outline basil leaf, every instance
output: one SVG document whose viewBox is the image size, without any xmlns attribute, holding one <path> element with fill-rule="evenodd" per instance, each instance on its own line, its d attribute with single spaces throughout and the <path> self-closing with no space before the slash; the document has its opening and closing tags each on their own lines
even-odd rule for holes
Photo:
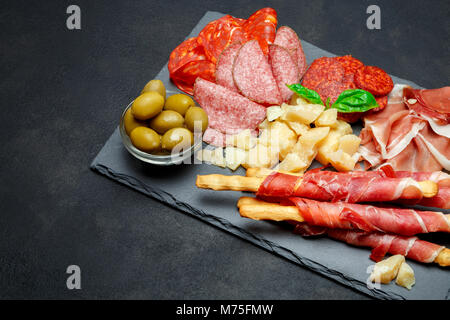
<svg viewBox="0 0 450 320">
<path fill-rule="evenodd" d="M 326 101 L 326 105 L 325 103 L 326 107 L 325 109 L 327 109 L 331 108 L 330 103 L 331 100 L 329 96 Z"/>
<path fill-rule="evenodd" d="M 308 101 L 309 103 L 314 104 L 318 104 L 323 105 L 323 103 L 319 94 L 313 90 L 306 88 L 299 84 L 294 84 L 290 85 L 286 85 L 290 90 L 294 92 L 300 97 Z"/>
<path fill-rule="evenodd" d="M 365 90 L 359 89 L 349 89 L 351 90 L 346 90 L 341 93 L 336 101 L 333 103 L 332 107 L 337 109 L 340 112 L 345 113 L 360 112 L 364 112 L 374 108 L 379 107 L 373 95 Z"/>
</svg>

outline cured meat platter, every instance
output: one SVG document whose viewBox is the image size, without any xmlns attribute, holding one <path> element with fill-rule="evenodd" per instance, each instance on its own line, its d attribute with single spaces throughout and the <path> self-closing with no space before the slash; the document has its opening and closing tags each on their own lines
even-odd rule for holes
<svg viewBox="0 0 450 320">
<path fill-rule="evenodd" d="M 192 215 L 221 229 L 236 235 L 278 255 L 374 297 L 384 299 L 450 299 L 450 282 L 447 270 L 442 267 L 409 261 L 414 271 L 417 281 L 413 290 L 408 290 L 392 283 L 374 287 L 369 284 L 370 268 L 374 263 L 369 257 L 368 249 L 350 246 L 326 237 L 306 239 L 292 232 L 290 224 L 258 221 L 242 218 L 239 214 L 236 204 L 239 198 L 248 196 L 249 192 L 219 191 L 195 188 L 196 176 L 215 174 L 230 175 L 229 169 L 206 164 L 184 164 L 168 167 L 156 167 L 142 162 L 132 157 L 123 146 L 118 127 L 112 135 L 92 163 L 92 169 L 112 179 L 135 189 L 151 197 L 161 201 L 185 213 Z M 334 55 L 302 40 L 303 49 L 307 62 L 323 57 L 333 57 Z M 197 36 L 209 22 L 219 19 L 225 14 L 208 11 L 186 39 Z M 168 93 L 182 92 L 170 81 L 169 72 L 171 68 L 170 64 L 164 66 L 155 78 L 160 79 L 165 85 Z M 449 239 L 441 234 L 426 234 L 423 238 L 448 247 Z M 419 87 L 412 82 L 391 76 L 394 83 L 409 85 L 416 88 Z M 274 46 L 267 49 L 268 54 L 283 56 L 284 51 Z M 359 134 L 362 126 L 357 124 L 352 127 L 355 134 Z M 227 47 L 230 57 L 237 54 L 231 45 Z M 233 174 L 245 175 L 244 168 L 238 168 Z M 225 83 L 230 80 L 225 71 L 221 80 Z M 320 163 L 314 161 L 311 168 L 321 167 Z M 215 54 L 210 59 L 215 60 L 220 56 Z M 226 59 L 227 55 L 222 54 L 219 59 Z M 247 42 L 250 51 L 252 43 Z M 247 84 L 244 78 L 240 83 Z M 209 62 L 202 62 L 204 67 Z M 255 88 L 249 87 L 250 92 Z"/>
</svg>

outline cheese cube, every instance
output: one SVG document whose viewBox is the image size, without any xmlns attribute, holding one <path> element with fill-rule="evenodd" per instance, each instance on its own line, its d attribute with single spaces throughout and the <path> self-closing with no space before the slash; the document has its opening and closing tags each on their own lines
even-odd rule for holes
<svg viewBox="0 0 450 320">
<path fill-rule="evenodd" d="M 330 161 L 329 156 L 333 153 L 338 150 L 339 143 L 339 139 L 342 135 L 339 131 L 332 129 L 329 133 L 325 139 L 321 142 L 319 146 L 318 151 L 316 158 L 322 165 L 328 165 Z"/>
<path fill-rule="evenodd" d="M 250 129 L 246 129 L 235 135 L 231 135 L 226 137 L 226 145 L 229 146 L 233 146 L 239 148 L 239 149 L 248 150 L 254 147 L 255 146 L 257 141 L 255 136 L 252 133 Z"/>
<path fill-rule="evenodd" d="M 357 160 L 348 154 L 344 152 L 341 150 L 337 150 L 337 151 L 330 154 L 328 156 L 329 161 L 334 168 L 339 171 L 344 172 L 350 171 L 353 170 L 356 164 Z"/>
<path fill-rule="evenodd" d="M 397 284 L 406 288 L 410 291 L 412 287 L 415 283 L 415 278 L 413 269 L 405 262 L 403 262 L 400 267 L 396 280 L 396 284 Z"/>
<path fill-rule="evenodd" d="M 225 150 L 225 162 L 227 167 L 234 171 L 235 170 L 243 163 L 245 162 L 246 158 L 246 153 L 244 150 L 233 147 L 226 147 Z"/>
<path fill-rule="evenodd" d="M 350 134 L 354 133 L 350 124 L 342 120 L 337 120 L 335 126 L 334 124 L 333 129 L 339 132 L 343 135 Z"/>
<path fill-rule="evenodd" d="M 286 122 L 289 127 L 295 132 L 297 136 L 300 136 L 306 133 L 310 128 L 310 126 L 302 123 L 296 122 Z"/>
<path fill-rule="evenodd" d="M 278 151 L 270 146 L 266 146 L 262 144 L 258 143 L 254 148 L 249 150 L 246 154 L 246 160 L 242 163 L 243 167 L 247 168 L 254 167 L 271 168 L 278 163 Z"/>
<path fill-rule="evenodd" d="M 316 127 L 323 126 L 327 126 L 332 127 L 336 125 L 337 117 L 337 109 L 333 108 L 332 108 L 325 110 L 314 122 Z"/>
<path fill-rule="evenodd" d="M 281 107 L 279 106 L 271 106 L 266 109 L 266 116 L 268 121 L 271 122 L 277 119 L 284 113 Z"/>
<path fill-rule="evenodd" d="M 353 155 L 358 151 L 360 145 L 361 139 L 355 135 L 351 134 L 347 134 L 339 138 L 339 145 L 338 149 L 342 150 L 346 153 L 352 156 Z"/>
<path fill-rule="evenodd" d="M 316 156 L 317 154 L 318 146 L 323 139 L 328 135 L 330 128 L 328 127 L 320 127 L 316 128 L 312 128 L 303 135 L 298 138 L 297 142 L 289 154 L 295 154 L 297 157 L 287 155 L 285 159 L 290 158 L 286 161 L 292 162 L 295 158 L 299 163 L 296 169 L 297 171 L 307 169 Z M 297 168 L 300 167 L 301 169 Z"/>
<path fill-rule="evenodd" d="M 305 160 L 301 158 L 301 156 L 296 153 L 289 153 L 284 159 L 277 167 L 277 170 L 279 170 L 291 172 L 302 172 L 306 170 L 309 166 L 310 164 L 306 162 L 305 161 Z"/>
<path fill-rule="evenodd" d="M 217 166 L 224 167 L 226 166 L 225 160 L 223 156 L 223 148 L 216 148 L 214 149 L 204 149 L 200 150 L 197 154 L 197 158 L 201 161 L 210 163 Z"/>
<path fill-rule="evenodd" d="M 313 104 L 306 104 L 302 105 L 291 106 L 281 117 L 281 119 L 287 121 L 299 122 L 308 125 L 316 120 L 324 110 L 325 107 L 323 105 Z"/>
<path fill-rule="evenodd" d="M 369 278 L 370 281 L 380 283 L 386 284 L 393 280 L 397 275 L 400 268 L 401 264 L 405 262 L 405 257 L 401 255 L 395 255 L 390 257 L 375 264 L 374 268 Z"/>
<path fill-rule="evenodd" d="M 309 104 L 309 102 L 302 98 L 298 96 L 298 95 L 294 93 L 291 97 L 289 104 L 292 105 L 298 105 L 305 104 Z"/>
<path fill-rule="evenodd" d="M 258 143 L 271 148 L 275 152 L 279 152 L 280 159 L 284 159 L 284 158 L 290 151 L 297 141 L 297 137 L 295 133 L 289 127 L 286 123 L 277 120 L 271 123 L 270 124 L 268 129 L 262 130 L 260 135 L 258 138 Z"/>
</svg>

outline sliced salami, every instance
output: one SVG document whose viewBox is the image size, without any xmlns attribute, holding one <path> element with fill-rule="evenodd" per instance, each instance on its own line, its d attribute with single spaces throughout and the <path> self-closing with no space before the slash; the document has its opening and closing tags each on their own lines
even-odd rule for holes
<svg viewBox="0 0 450 320">
<path fill-rule="evenodd" d="M 277 31 L 274 43 L 275 44 L 283 47 L 289 51 L 297 65 L 299 70 L 300 78 L 304 74 L 307 68 L 307 64 L 306 60 L 300 40 L 298 36 L 294 30 L 286 26 L 281 26 Z"/>
<path fill-rule="evenodd" d="M 236 129 L 241 129 L 254 128 L 265 119 L 266 113 L 266 109 L 262 106 L 246 98 L 241 95 L 226 88 L 198 77 L 194 86 L 194 97 L 199 104 L 207 113 L 210 127 L 223 133 L 236 132 Z"/>
<path fill-rule="evenodd" d="M 278 45 L 269 45 L 269 61 L 281 95 L 281 97 L 284 102 L 288 101 L 291 97 L 293 93 L 286 85 L 298 83 L 300 79 L 299 72 L 296 62 L 294 62 L 292 55 L 285 48 Z"/>
<path fill-rule="evenodd" d="M 265 55 L 269 54 L 268 53 L 268 45 L 273 43 L 275 39 L 276 34 L 277 20 L 277 15 L 276 11 L 272 8 L 267 7 L 259 10 L 252 14 L 244 23 L 243 27 L 247 36 L 247 40 L 257 40 L 261 48 Z"/>
<path fill-rule="evenodd" d="M 190 62 L 194 61 L 207 60 L 203 46 L 199 45 L 198 40 L 197 42 L 197 37 L 192 37 L 194 38 L 189 38 L 176 47 L 171 53 L 169 58 L 168 67 L 169 73 L 171 74 L 175 72 L 184 65 Z"/>
<path fill-rule="evenodd" d="M 200 77 L 210 81 L 215 81 L 215 65 L 211 62 L 207 60 L 200 60 L 198 61 L 192 61 L 186 64 L 179 68 L 172 74 L 170 74 L 171 79 L 176 86 L 181 90 L 191 95 L 193 94 L 193 85 L 197 77 Z"/>
<path fill-rule="evenodd" d="M 245 20 L 235 18 L 227 14 L 226 16 L 208 23 L 199 34 L 197 40 L 199 44 L 205 48 L 205 53 L 208 59 L 215 63 L 216 63 L 219 56 L 224 49 L 231 43 L 241 41 L 245 41 L 247 36 L 246 35 L 243 26 Z"/>
<path fill-rule="evenodd" d="M 323 81 L 340 81 L 344 78 L 345 71 L 344 67 L 336 60 L 333 58 L 326 57 L 322 57 L 313 61 L 303 77 L 302 84 L 303 86 L 313 90 Z"/>
<path fill-rule="evenodd" d="M 376 100 L 379 107 L 375 108 L 370 111 L 375 112 L 376 112 L 380 111 L 386 107 L 387 105 L 388 100 L 388 96 L 381 96 L 379 97 L 375 97 Z"/>
<path fill-rule="evenodd" d="M 322 81 L 315 89 L 315 91 L 320 95 L 322 100 L 325 105 L 328 99 L 330 99 L 329 103 L 330 105 L 334 103 L 342 92 L 345 90 L 350 89 L 348 84 L 343 83 L 339 81 Z"/>
<path fill-rule="evenodd" d="M 358 69 L 355 74 L 355 83 L 358 88 L 368 91 L 374 95 L 379 96 L 383 96 L 388 94 L 392 91 L 393 87 L 393 82 L 391 78 L 385 71 L 378 67 L 374 66 L 365 66 Z"/>
<path fill-rule="evenodd" d="M 346 76 L 348 74 L 354 75 L 356 71 L 360 68 L 364 66 L 364 64 L 359 60 L 355 58 L 350 55 L 344 55 L 346 56 L 335 57 L 335 58 L 344 68 Z"/>
<path fill-rule="evenodd" d="M 225 147 L 226 143 L 225 134 L 210 127 L 208 127 L 205 131 L 203 135 L 203 141 L 211 145 L 219 147 Z"/>
<path fill-rule="evenodd" d="M 234 83 L 233 74 L 232 72 L 233 68 L 233 64 L 236 56 L 239 50 L 242 45 L 241 43 L 233 43 L 224 50 L 219 57 L 216 67 L 216 83 L 225 87 L 233 91 L 238 92 L 238 90 Z"/>
<path fill-rule="evenodd" d="M 234 62 L 233 69 L 233 76 L 234 82 L 240 93 L 241 93 L 246 97 L 258 103 L 269 105 L 276 105 L 281 104 L 282 101 L 280 93 L 270 65 L 267 58 L 263 53 L 258 43 L 255 39 L 244 44 L 239 50 Z"/>
</svg>

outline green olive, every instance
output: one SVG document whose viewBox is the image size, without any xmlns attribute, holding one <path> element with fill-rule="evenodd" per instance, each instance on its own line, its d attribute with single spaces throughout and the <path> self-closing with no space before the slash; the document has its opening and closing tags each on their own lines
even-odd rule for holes
<svg viewBox="0 0 450 320">
<path fill-rule="evenodd" d="M 176 146 L 180 151 L 183 149 L 191 146 L 194 141 L 194 137 L 192 132 L 185 128 L 172 128 L 166 132 L 163 136 L 161 140 L 162 148 L 166 150 L 173 150 Z"/>
<path fill-rule="evenodd" d="M 154 80 L 150 80 L 144 87 L 141 92 L 141 94 L 148 92 L 155 91 L 162 95 L 165 100 L 166 96 L 166 90 L 164 85 L 162 81 L 160 80 L 152 79 Z"/>
<path fill-rule="evenodd" d="M 177 112 L 184 116 L 189 107 L 194 106 L 195 106 L 195 104 L 192 98 L 184 94 L 175 94 L 170 96 L 169 96 L 166 101 L 164 107 L 164 109 L 168 110 L 172 110 Z"/>
<path fill-rule="evenodd" d="M 156 131 L 161 134 L 163 134 L 170 129 L 178 127 L 182 127 L 184 123 L 184 118 L 177 112 L 170 110 L 164 110 L 158 115 L 150 121 L 150 127 Z"/>
<path fill-rule="evenodd" d="M 194 132 L 194 128 L 197 121 L 201 126 L 202 133 L 203 132 L 204 132 L 208 126 L 208 117 L 206 113 L 202 108 L 194 106 L 195 107 L 190 107 L 187 111 L 185 115 L 185 120 L 186 126 L 190 131 Z"/>
<path fill-rule="evenodd" d="M 123 122 L 124 124 L 125 130 L 128 135 L 130 135 L 131 131 L 137 127 L 144 126 L 145 128 L 146 124 L 145 122 L 136 120 L 132 114 L 131 109 L 130 107 L 126 112 L 124 116 Z"/>
<path fill-rule="evenodd" d="M 153 91 L 144 93 L 137 97 L 133 103 L 131 108 L 133 116 L 138 120 L 147 120 L 155 116 L 160 113 L 164 105 L 164 99 L 162 95 L 157 92 Z"/>
<path fill-rule="evenodd" d="M 145 127 L 138 127 L 131 131 L 130 138 L 133 145 L 140 150 L 146 152 L 158 151 L 160 149 L 161 141 L 161 137 L 153 130 L 149 128 Z"/>
</svg>

